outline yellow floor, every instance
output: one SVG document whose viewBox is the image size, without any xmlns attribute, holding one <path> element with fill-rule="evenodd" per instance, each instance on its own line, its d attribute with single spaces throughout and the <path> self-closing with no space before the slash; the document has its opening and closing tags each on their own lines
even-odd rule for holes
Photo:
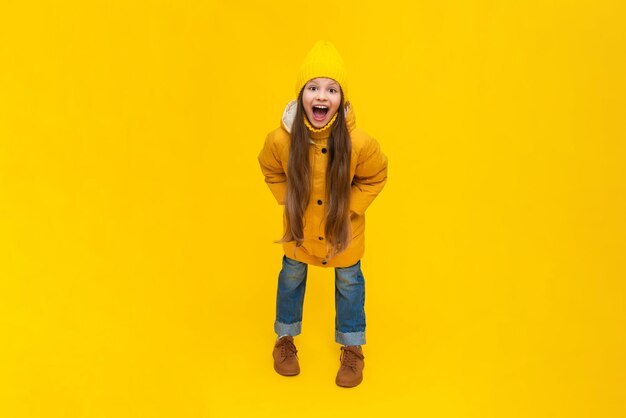
<svg viewBox="0 0 626 418">
<path fill-rule="evenodd" d="M 359 417 L 626 417 L 626 284 L 626 127 L 625 9 L 621 1 L 490 2 L 478 1 L 398 2 L 351 1 L 309 4 L 295 2 L 12 2 L 0 6 L 0 417 Z M 284 105 L 291 99 L 299 62 L 319 37 L 333 40 L 348 65 L 357 124 L 378 139 L 390 162 L 388 185 L 368 211 L 365 259 L 367 331 L 365 382 L 350 390 L 334 386 L 340 347 L 334 343 L 333 270 L 310 268 L 302 335 L 296 338 L 303 373 L 295 378 L 280 377 L 272 369 L 274 305 L 280 258 L 281 212 L 263 181 L 256 159 L 267 132 L 277 127 Z"/>
</svg>

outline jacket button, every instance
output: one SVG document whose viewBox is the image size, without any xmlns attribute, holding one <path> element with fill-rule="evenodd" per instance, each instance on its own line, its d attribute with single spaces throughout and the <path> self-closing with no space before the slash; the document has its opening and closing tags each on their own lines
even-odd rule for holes
<svg viewBox="0 0 626 418">
<path fill-rule="evenodd" d="M 327 260 L 323 260 L 322 263 L 324 265 L 328 264 L 327 263 Z"/>
<path fill-rule="evenodd" d="M 324 238 L 322 236 L 319 236 L 318 238 L 321 242 Z"/>
<path fill-rule="evenodd" d="M 317 200 L 317 204 L 320 205 L 322 205 L 323 201 L 322 203 L 322 200 Z"/>
<path fill-rule="evenodd" d="M 322 148 L 321 151 L 324 155 L 325 154 L 327 153 L 327 148 Z"/>
</svg>

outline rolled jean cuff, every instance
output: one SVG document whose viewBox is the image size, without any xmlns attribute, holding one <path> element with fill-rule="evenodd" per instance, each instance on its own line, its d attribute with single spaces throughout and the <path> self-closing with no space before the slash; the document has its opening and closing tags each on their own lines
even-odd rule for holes
<svg viewBox="0 0 626 418">
<path fill-rule="evenodd" d="M 301 332 L 301 322 L 298 322 L 290 324 L 286 324 L 276 321 L 274 325 L 274 329 L 277 335 L 281 336 L 285 335 L 292 336 L 298 336 Z"/>
<path fill-rule="evenodd" d="M 341 344 L 346 346 L 359 345 L 365 344 L 365 332 L 359 332 L 343 333 L 336 331 L 335 335 L 335 339 L 337 343 Z"/>
</svg>

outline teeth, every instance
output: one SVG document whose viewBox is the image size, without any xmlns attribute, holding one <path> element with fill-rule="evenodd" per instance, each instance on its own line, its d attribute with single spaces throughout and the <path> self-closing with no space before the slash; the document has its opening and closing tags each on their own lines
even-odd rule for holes
<svg viewBox="0 0 626 418">
<path fill-rule="evenodd" d="M 326 106 L 321 106 L 318 105 L 314 106 L 314 108 L 323 109 L 328 109 L 328 107 Z"/>
</svg>

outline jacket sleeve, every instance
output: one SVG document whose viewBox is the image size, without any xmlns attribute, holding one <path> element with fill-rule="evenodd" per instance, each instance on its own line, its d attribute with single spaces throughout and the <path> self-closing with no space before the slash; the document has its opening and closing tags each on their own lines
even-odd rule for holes
<svg viewBox="0 0 626 418">
<path fill-rule="evenodd" d="M 287 177 L 282 165 L 276 143 L 272 140 L 272 136 L 269 134 L 265 141 L 263 148 L 258 156 L 258 160 L 260 164 L 261 170 L 265 178 L 265 181 L 279 204 L 284 204 L 287 187 Z"/>
<path fill-rule="evenodd" d="M 360 152 L 351 188 L 350 209 L 358 215 L 363 215 L 369 206 L 383 188 L 387 180 L 387 158 L 382 152 L 379 145 L 376 140 L 370 139 Z"/>
</svg>

